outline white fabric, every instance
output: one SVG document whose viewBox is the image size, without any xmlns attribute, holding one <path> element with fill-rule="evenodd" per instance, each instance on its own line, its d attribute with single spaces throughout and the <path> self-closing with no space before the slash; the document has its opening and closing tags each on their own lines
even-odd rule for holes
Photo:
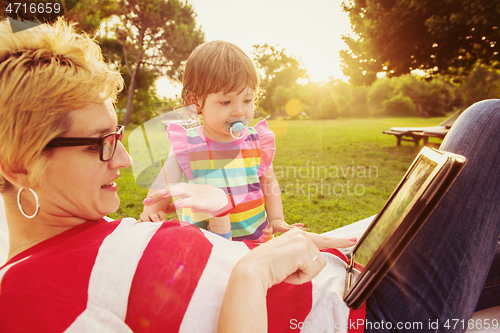
<svg viewBox="0 0 500 333">
<path fill-rule="evenodd" d="M 302 324 L 301 332 L 347 332 L 349 312 L 350 310 L 343 301 L 343 293 L 345 286 L 346 264 L 340 258 L 328 253 L 322 253 L 327 261 L 327 265 L 318 276 L 313 279 L 313 302 L 311 311 Z M 296 323 L 291 323 L 291 328 L 295 328 Z M 345 320 L 338 320 L 338 318 L 345 318 Z"/>
<path fill-rule="evenodd" d="M 151 238 L 162 224 L 149 222 L 139 223 L 134 219 L 127 218 L 122 220 L 120 224 L 103 242 L 99 249 L 92 271 L 89 282 L 87 307 L 65 332 L 132 332 L 124 322 L 126 314 L 130 289 L 137 266 L 147 245 Z"/>
<path fill-rule="evenodd" d="M 231 270 L 238 260 L 250 251 L 246 245 L 242 242 L 238 242 L 238 249 L 234 245 L 229 252 L 225 246 L 230 241 L 224 238 L 209 232 L 204 232 L 207 238 L 213 245 L 212 252 L 186 311 L 182 322 L 179 331 L 188 333 L 197 331 L 201 327 L 205 327 L 205 332 L 215 332 L 217 327 L 218 319 L 218 315 L 214 316 L 214 313 L 218 314 L 222 303 L 223 294 L 228 282 Z"/>
</svg>

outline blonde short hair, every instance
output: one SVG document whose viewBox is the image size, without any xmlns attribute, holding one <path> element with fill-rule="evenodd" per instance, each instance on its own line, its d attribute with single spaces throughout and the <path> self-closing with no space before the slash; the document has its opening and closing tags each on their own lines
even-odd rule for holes
<svg viewBox="0 0 500 333">
<path fill-rule="evenodd" d="M 76 34 L 71 26 L 61 19 L 52 25 L 43 24 L 13 34 L 8 20 L 0 22 L 0 92 L 0 164 L 6 171 L 29 174 L 30 187 L 41 185 L 40 175 L 50 152 L 43 150 L 49 141 L 67 131 L 70 126 L 69 112 L 87 105 L 91 102 L 99 103 L 109 98 L 115 101 L 118 93 L 123 87 L 123 79 L 119 73 L 110 69 L 104 62 L 99 46 L 89 37 Z M 0 174 L 0 190 L 10 188 L 9 184 Z"/>
<path fill-rule="evenodd" d="M 185 106 L 187 103 L 187 97 L 192 93 L 200 103 L 202 109 L 208 94 L 221 92 L 226 93 L 249 87 L 254 89 L 256 97 L 258 94 L 258 90 L 260 81 L 259 76 L 254 64 L 241 48 L 229 42 L 221 41 L 210 41 L 199 46 L 192 52 L 187 61 L 183 77 L 183 87 L 181 95 Z"/>
</svg>

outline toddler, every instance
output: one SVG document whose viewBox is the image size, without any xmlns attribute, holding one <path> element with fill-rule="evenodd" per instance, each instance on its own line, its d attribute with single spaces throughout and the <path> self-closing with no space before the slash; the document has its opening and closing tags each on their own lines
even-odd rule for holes
<svg viewBox="0 0 500 333">
<path fill-rule="evenodd" d="M 148 197 L 161 187 L 174 184 L 180 181 L 216 186 L 224 190 L 230 203 L 216 212 L 202 212 L 191 209 L 181 200 L 176 201 L 176 208 L 182 207 L 182 220 L 189 222 L 229 239 L 262 242 L 277 232 L 283 233 L 293 227 L 302 227 L 303 223 L 291 226 L 284 222 L 281 193 L 272 165 L 275 149 L 275 141 L 274 132 L 270 131 L 265 120 L 260 121 L 253 127 L 246 127 L 253 118 L 255 97 L 259 88 L 259 76 L 254 65 L 248 56 L 238 47 L 232 43 L 221 41 L 212 41 L 204 44 L 196 48 L 187 61 L 183 79 L 182 99 L 185 105 L 195 108 L 203 120 L 203 126 L 188 129 L 171 122 L 166 130 L 172 146 L 169 157 L 155 183 L 148 193 Z M 161 220 L 168 204 L 166 200 L 152 205 L 147 204 L 152 200 L 147 198 L 141 220 Z M 169 190 L 165 189 L 161 192 L 167 197 Z"/>
</svg>

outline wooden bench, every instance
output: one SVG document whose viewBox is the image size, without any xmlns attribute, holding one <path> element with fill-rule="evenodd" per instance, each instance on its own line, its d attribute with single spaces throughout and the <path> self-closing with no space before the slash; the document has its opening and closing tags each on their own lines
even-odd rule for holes
<svg viewBox="0 0 500 333">
<path fill-rule="evenodd" d="M 423 138 L 423 144 L 427 146 L 429 137 L 436 137 L 442 139 L 446 136 L 447 132 L 431 132 L 423 130 L 419 131 L 412 130 L 402 131 L 396 130 L 390 129 L 392 130 L 383 131 L 384 134 L 388 134 L 396 136 L 397 140 L 397 146 L 400 146 L 402 141 L 413 142 L 417 147 Z"/>
<path fill-rule="evenodd" d="M 413 142 L 417 147 L 419 144 L 421 139 L 423 139 L 423 144 L 425 145 L 429 144 L 429 137 L 434 137 L 439 138 L 443 140 L 446 135 L 455 121 L 460 115 L 464 110 L 459 110 L 461 111 L 456 112 L 451 116 L 437 126 L 427 127 L 391 127 L 390 130 L 383 131 L 384 134 L 388 134 L 396 136 L 397 140 L 397 146 L 400 146 L 402 141 L 406 141 Z"/>
</svg>

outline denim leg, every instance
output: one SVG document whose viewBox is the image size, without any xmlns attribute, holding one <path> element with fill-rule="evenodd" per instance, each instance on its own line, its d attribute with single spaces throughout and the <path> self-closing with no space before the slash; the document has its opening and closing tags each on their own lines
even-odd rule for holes
<svg viewBox="0 0 500 333">
<path fill-rule="evenodd" d="M 387 275 L 367 301 L 367 322 L 376 323 L 389 322 L 394 326 L 392 330 L 366 326 L 366 331 L 400 331 L 413 332 L 417 331 L 462 332 L 467 328 L 467 323 L 474 311 L 493 260 L 500 233 L 500 100 L 489 100 L 474 104 L 458 119 L 439 149 L 467 156 L 468 161 L 461 173 L 429 218 Z M 408 329 L 395 330 L 397 323 L 404 325 L 418 325 Z M 437 321 L 439 329 L 434 326 Z M 454 330 L 452 326 L 458 322 Z M 452 327 L 445 327 L 447 323 Z"/>
<path fill-rule="evenodd" d="M 485 283 L 480 297 L 477 305 L 475 311 L 483 310 L 491 307 L 500 306 L 500 240 L 497 244 L 496 252 Z"/>
</svg>

